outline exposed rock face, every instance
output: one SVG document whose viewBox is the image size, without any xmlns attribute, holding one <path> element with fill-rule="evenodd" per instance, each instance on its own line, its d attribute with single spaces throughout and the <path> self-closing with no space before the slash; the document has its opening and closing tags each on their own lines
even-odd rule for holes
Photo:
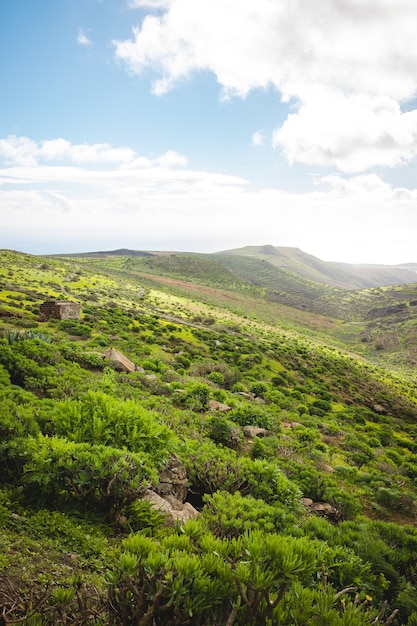
<svg viewBox="0 0 417 626">
<path fill-rule="evenodd" d="M 162 497 L 173 496 L 177 501 L 184 502 L 187 495 L 188 485 L 187 475 L 185 467 L 178 457 L 172 456 L 167 467 L 160 473 L 158 484 L 154 487 L 154 491 Z"/>
<path fill-rule="evenodd" d="M 152 506 L 157 509 L 165 515 L 167 524 L 173 527 L 179 522 L 185 523 L 190 519 L 194 518 L 200 513 L 189 503 L 184 501 L 187 495 L 187 490 L 188 483 L 186 470 L 183 464 L 178 457 L 174 455 L 171 458 L 167 467 L 159 474 L 159 482 L 152 489 L 147 489 L 144 494 L 143 498 L 152 504 Z"/>
<path fill-rule="evenodd" d="M 162 497 L 153 491 L 147 489 L 144 495 L 144 499 L 151 503 L 151 505 L 163 513 L 166 517 L 167 524 L 174 527 L 178 521 L 185 523 L 189 520 L 198 516 L 198 511 L 190 504 L 181 502 L 171 495 L 167 495 Z"/>
<path fill-rule="evenodd" d="M 256 436 L 262 438 L 271 436 L 274 434 L 270 431 L 266 430 L 266 429 L 254 426 L 248 426 L 250 425 L 243 427 L 244 435 L 249 438 L 252 438 Z"/>
<path fill-rule="evenodd" d="M 208 403 L 208 409 L 211 410 L 216 410 L 223 413 L 228 413 L 231 409 L 231 407 L 226 404 L 214 400 L 210 400 Z"/>
</svg>

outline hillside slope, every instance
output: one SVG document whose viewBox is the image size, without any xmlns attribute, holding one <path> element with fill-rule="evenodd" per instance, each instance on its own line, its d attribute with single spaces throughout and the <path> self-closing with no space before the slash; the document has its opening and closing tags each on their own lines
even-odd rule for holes
<svg viewBox="0 0 417 626">
<path fill-rule="evenodd" d="M 313 281 L 346 289 L 356 289 L 416 282 L 416 273 L 405 267 L 397 266 L 393 267 L 380 265 L 351 265 L 343 263 L 336 263 L 326 262 L 297 248 L 285 247 L 276 247 L 269 245 L 262 246 L 251 246 L 217 253 L 225 262 L 225 257 L 251 257 L 268 263 L 309 281 Z"/>
<path fill-rule="evenodd" d="M 0 605 L 6 623 L 39 624 L 146 624 L 244 626 L 303 623 L 362 626 L 375 622 L 412 626 L 416 619 L 417 499 L 416 489 L 417 385 L 386 367 L 380 369 L 345 346 L 326 341 L 326 333 L 342 329 L 337 321 L 294 310 L 298 328 L 289 324 L 290 309 L 265 301 L 262 292 L 243 293 L 224 269 L 196 258 L 198 272 L 203 267 L 230 289 L 201 286 L 194 274 L 188 282 L 143 270 L 142 259 L 128 257 L 55 259 L 3 251 L 0 255 L 0 543 Z M 39 307 L 45 299 L 78 301 L 82 310 L 81 319 L 43 319 Z M 120 351 L 133 367 L 127 371 L 104 356 L 110 347 Z M 377 311 L 385 295 L 369 290 L 366 297 Z M 166 492 L 168 470 L 174 466 L 177 492 Z M 171 259 L 171 270 L 184 273 L 183 261 Z M 161 512 L 161 501 L 167 511 L 169 501 L 177 523 Z M 389 288 L 406 298 L 405 287 Z"/>
</svg>

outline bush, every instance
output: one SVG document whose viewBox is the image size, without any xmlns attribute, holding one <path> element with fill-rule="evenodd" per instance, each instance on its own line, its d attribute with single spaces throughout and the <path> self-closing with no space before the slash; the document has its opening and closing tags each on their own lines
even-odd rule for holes
<svg viewBox="0 0 417 626">
<path fill-rule="evenodd" d="M 234 423 L 222 415 L 215 415 L 207 421 L 207 433 L 210 439 L 217 444 L 232 448 L 237 448 L 241 441 L 242 436 L 241 431 Z"/>
<path fill-rule="evenodd" d="M 22 439 L 20 443 L 20 454 L 24 461 L 22 480 L 27 492 L 27 497 L 35 501 L 38 507 L 40 503 L 62 505 L 66 501 L 93 508 L 104 513 L 112 524 L 118 523 L 123 508 L 135 501 L 150 483 L 157 480 L 158 475 L 155 467 L 147 455 L 133 453 L 104 446 L 70 442 L 54 437 L 50 438 L 40 435 L 36 438 Z"/>
<path fill-rule="evenodd" d="M 210 400 L 210 388 L 207 384 L 193 381 L 186 384 L 184 390 L 180 393 L 178 392 L 173 394 L 173 399 L 176 403 L 194 411 L 203 411 L 207 409 L 209 398 Z"/>
<path fill-rule="evenodd" d="M 209 381 L 213 383 L 219 386 L 220 386 L 224 385 L 225 381 L 224 376 L 221 372 L 216 371 L 212 371 L 207 377 Z"/>
<path fill-rule="evenodd" d="M 287 532 L 296 522 L 296 517 L 284 507 L 265 503 L 249 495 L 244 497 L 238 491 L 232 494 L 222 491 L 218 491 L 212 495 L 207 495 L 203 497 L 204 506 L 200 519 L 203 524 L 208 526 L 209 530 L 216 536 L 231 538 L 240 536 L 249 531 L 259 530 L 265 533 L 282 532 L 285 528 Z"/>
<path fill-rule="evenodd" d="M 270 429 L 272 421 L 268 412 L 262 407 L 254 405 L 242 404 L 231 410 L 228 414 L 228 418 L 242 426 L 249 425 L 263 428 Z"/>
<path fill-rule="evenodd" d="M 296 485 L 286 478 L 276 464 L 257 459 L 253 460 L 247 457 L 238 457 L 232 450 L 217 447 L 211 443 L 200 444 L 190 441 L 184 449 L 181 456 L 187 471 L 192 491 L 202 494 L 206 493 L 212 494 L 219 490 L 223 490 L 232 493 L 238 491 L 243 495 L 250 495 L 264 500 L 268 503 L 274 503 L 278 502 L 296 510 L 301 496 L 300 492 Z"/>
<path fill-rule="evenodd" d="M 57 434 L 77 443 L 83 442 L 107 445 L 120 448 L 125 448 L 134 452 L 143 452 L 151 455 L 155 464 L 161 466 L 166 462 L 173 449 L 176 438 L 171 430 L 166 426 L 159 423 L 159 416 L 130 400 L 122 401 L 102 392 L 89 391 L 79 400 L 65 400 L 57 403 L 53 419 L 55 424 Z"/>
</svg>

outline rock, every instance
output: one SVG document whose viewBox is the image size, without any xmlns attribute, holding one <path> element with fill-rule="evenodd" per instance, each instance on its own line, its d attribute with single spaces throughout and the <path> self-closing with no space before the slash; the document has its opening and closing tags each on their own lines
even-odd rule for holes
<svg viewBox="0 0 417 626">
<path fill-rule="evenodd" d="M 336 508 L 329 503 L 323 502 L 315 502 L 308 498 L 302 498 L 301 503 L 310 513 L 326 517 L 330 517 L 337 520 L 339 517 L 339 513 Z"/>
<path fill-rule="evenodd" d="M 177 456 L 172 456 L 167 467 L 159 474 L 159 482 L 154 488 L 155 492 L 164 497 L 168 496 L 172 496 L 183 503 L 187 495 L 188 487 L 188 483 L 186 470 L 183 464 Z"/>
<path fill-rule="evenodd" d="M 327 503 L 318 502 L 314 502 L 309 507 L 311 512 L 317 513 L 325 516 L 329 516 L 329 515 L 333 516 L 337 513 L 336 510 L 331 504 Z"/>
<path fill-rule="evenodd" d="M 374 404 L 372 407 L 372 410 L 376 413 L 383 415 L 386 415 L 387 413 L 386 409 L 382 406 L 378 404 Z"/>
<path fill-rule="evenodd" d="M 245 426 L 243 429 L 245 437 L 252 438 L 256 436 L 262 438 L 274 435 L 271 431 L 266 430 L 266 429 L 254 426 Z"/>
<path fill-rule="evenodd" d="M 253 400 L 255 397 L 256 396 L 252 393 L 246 392 L 239 392 L 237 393 L 246 399 Z"/>
<path fill-rule="evenodd" d="M 211 410 L 216 410 L 220 412 L 226 413 L 230 411 L 231 407 L 226 404 L 214 400 L 210 400 L 208 403 L 208 409 Z"/>
<path fill-rule="evenodd" d="M 334 468 L 331 466 L 325 463 L 321 463 L 319 468 L 320 470 L 321 471 L 329 473 L 333 473 L 334 472 Z"/>
<path fill-rule="evenodd" d="M 130 372 L 134 372 L 136 368 L 135 364 L 129 359 L 119 351 L 114 348 L 110 348 L 103 353 L 103 358 L 108 359 L 113 368 L 119 371 Z"/>
<path fill-rule="evenodd" d="M 153 507 L 157 509 L 166 516 L 166 523 L 174 528 L 177 522 L 181 522 L 185 523 L 190 520 L 198 516 L 198 512 L 190 503 L 183 503 L 175 498 L 174 496 L 168 496 L 162 497 L 153 491 L 149 490 L 145 490 L 144 499 L 148 501 Z"/>
</svg>

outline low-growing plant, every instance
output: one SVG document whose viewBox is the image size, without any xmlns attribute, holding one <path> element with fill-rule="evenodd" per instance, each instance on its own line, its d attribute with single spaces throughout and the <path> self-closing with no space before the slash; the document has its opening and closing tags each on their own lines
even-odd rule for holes
<svg viewBox="0 0 417 626">
<path fill-rule="evenodd" d="M 148 456 L 106 446 L 71 442 L 61 439 L 39 435 L 37 438 L 22 439 L 16 454 L 20 454 L 23 464 L 21 480 L 26 490 L 27 498 L 39 504 L 60 506 L 68 502 L 76 502 L 81 506 L 89 506 L 104 513 L 112 524 L 118 524 L 123 509 L 139 498 L 144 489 L 157 479 L 157 469 Z"/>
</svg>

